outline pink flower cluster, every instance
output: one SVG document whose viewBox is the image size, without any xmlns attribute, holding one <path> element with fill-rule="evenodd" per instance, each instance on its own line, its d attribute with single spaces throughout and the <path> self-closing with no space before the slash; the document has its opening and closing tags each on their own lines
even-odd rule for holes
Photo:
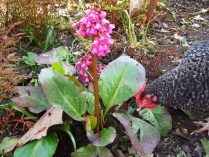
<svg viewBox="0 0 209 157">
<path fill-rule="evenodd" d="M 95 7 L 92 7 L 92 8 L 88 10 L 85 12 L 86 14 L 80 21 L 73 24 L 72 27 L 75 28 L 79 28 L 76 32 L 82 36 L 85 37 L 91 37 L 93 38 L 92 49 L 91 53 L 94 54 L 96 54 L 98 56 L 106 56 L 110 51 L 110 46 L 113 42 L 110 35 L 112 33 L 112 29 L 115 28 L 113 24 L 109 24 L 111 23 L 106 19 L 105 20 L 106 14 L 106 13 L 100 9 Z"/>
<path fill-rule="evenodd" d="M 75 65 L 78 70 L 77 74 L 79 75 L 79 79 L 80 79 L 82 83 L 87 83 L 91 80 L 92 80 L 88 74 L 87 70 L 88 71 L 89 71 L 91 67 L 92 63 L 92 58 L 90 54 L 88 54 L 86 55 L 81 57 L 79 61 L 78 62 L 77 61 Z M 101 73 L 105 67 L 106 66 L 102 66 L 98 64 L 97 63 L 97 67 L 98 73 Z"/>
</svg>

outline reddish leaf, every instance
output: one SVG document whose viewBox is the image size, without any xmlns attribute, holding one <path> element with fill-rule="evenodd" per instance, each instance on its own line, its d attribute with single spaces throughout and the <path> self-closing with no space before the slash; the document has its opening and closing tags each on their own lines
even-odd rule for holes
<svg viewBox="0 0 209 157">
<path fill-rule="evenodd" d="M 124 127 L 131 141 L 133 147 L 141 157 L 142 156 L 148 155 L 152 153 L 159 142 L 160 140 L 160 134 L 157 128 L 154 127 L 150 124 L 138 118 L 136 118 L 132 116 L 120 113 L 114 113 L 113 116 L 117 118 Z"/>
<path fill-rule="evenodd" d="M 158 0 L 150 0 L 150 2 L 147 9 L 146 16 L 146 17 L 142 23 L 143 24 L 150 22 L 153 16 L 155 9 L 156 9 Z"/>
<path fill-rule="evenodd" d="M 113 142 L 116 136 L 116 132 L 115 128 L 111 127 L 107 127 L 109 128 L 104 128 L 100 131 L 102 132 L 97 132 L 96 134 L 92 131 L 88 131 L 87 134 L 88 139 L 91 141 L 94 146 L 105 146 Z"/>
<path fill-rule="evenodd" d="M 38 111 L 36 112 L 40 112 L 47 109 L 51 107 L 51 106 L 45 96 L 43 92 L 41 87 L 27 86 L 18 86 L 16 87 L 15 88 L 18 93 L 19 93 L 19 97 L 13 98 L 12 99 L 13 102 L 18 104 L 23 107 L 32 107 Z"/>
</svg>

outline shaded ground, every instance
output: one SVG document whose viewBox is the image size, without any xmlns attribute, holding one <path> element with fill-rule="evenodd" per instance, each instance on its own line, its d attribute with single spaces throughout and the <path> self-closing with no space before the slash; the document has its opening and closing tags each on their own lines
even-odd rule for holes
<svg viewBox="0 0 209 157">
<path fill-rule="evenodd" d="M 175 33 L 182 37 L 184 37 L 189 45 L 196 41 L 204 39 L 209 38 L 209 13 L 201 13 L 201 10 L 204 9 L 209 8 L 209 1 L 193 0 L 188 1 L 184 0 L 176 0 L 172 1 L 166 2 L 167 6 L 161 13 L 157 18 L 153 25 L 155 27 L 148 34 L 148 36 L 157 42 L 156 47 L 159 51 L 156 55 L 152 57 L 145 54 L 135 54 L 133 57 L 139 60 L 145 67 L 147 72 L 148 82 L 175 66 L 184 53 L 188 47 L 184 47 L 182 42 L 175 38 Z M 204 156 L 203 149 L 200 143 L 200 139 L 209 139 L 207 133 L 189 135 L 198 127 L 193 124 L 191 119 L 187 116 L 180 110 L 176 110 L 172 108 L 169 108 L 169 113 L 171 114 L 173 123 L 173 128 L 169 135 L 162 140 L 156 149 L 154 153 L 155 156 L 163 157 L 166 156 L 171 157 L 175 156 L 198 157 Z M 176 135 L 178 134 L 182 136 Z"/>
</svg>

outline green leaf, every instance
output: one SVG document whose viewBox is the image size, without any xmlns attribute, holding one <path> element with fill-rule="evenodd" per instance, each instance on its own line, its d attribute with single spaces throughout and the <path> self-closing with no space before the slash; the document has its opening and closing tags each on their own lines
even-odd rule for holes
<svg viewBox="0 0 209 157">
<path fill-rule="evenodd" d="M 78 79 L 72 76 L 67 75 L 66 77 L 73 83 L 74 83 L 74 85 L 78 88 L 80 92 L 83 92 L 85 89 L 81 83 L 80 83 Z M 84 96 L 85 98 L 85 93 Z"/>
<path fill-rule="evenodd" d="M 151 154 L 154 150 L 155 148 L 158 144 L 160 140 L 160 134 L 157 128 L 146 122 L 138 118 L 136 118 L 132 116 L 120 113 L 113 113 L 113 116 L 120 121 L 120 122 L 124 127 L 131 141 L 133 147 L 137 152 L 139 155 L 144 156 Z"/>
<path fill-rule="evenodd" d="M 51 45 L 52 47 L 55 41 L 54 37 L 55 35 L 55 30 L 53 25 L 49 25 L 51 26 L 48 26 L 48 31 L 46 39 L 44 46 L 44 50 L 47 50 Z"/>
<path fill-rule="evenodd" d="M 92 116 L 93 115 L 95 111 L 94 100 L 94 94 L 90 92 L 85 91 L 81 93 L 84 95 L 84 96 L 87 103 L 87 108 L 88 114 L 89 112 Z"/>
<path fill-rule="evenodd" d="M 105 147 L 96 147 L 90 144 L 87 145 L 87 146 L 79 148 L 76 152 L 71 153 L 71 157 L 113 157 L 112 152 L 111 154 L 110 150 Z"/>
<path fill-rule="evenodd" d="M 74 149 L 75 152 L 77 148 L 76 147 L 76 142 L 75 138 L 70 130 L 70 126 L 69 121 L 66 120 L 62 126 L 59 128 L 63 128 L 61 129 L 66 132 L 69 136 L 72 142 Z"/>
<path fill-rule="evenodd" d="M 97 118 L 94 116 L 87 116 L 86 119 L 86 130 L 89 131 L 93 130 L 96 126 L 97 124 Z"/>
<path fill-rule="evenodd" d="M 0 110 L 3 110 L 7 108 L 11 108 L 27 116 L 33 117 L 35 119 L 37 118 L 32 116 L 34 115 L 32 113 L 28 112 L 25 108 L 21 107 L 14 103 L 9 103 L 7 104 L 0 104 Z"/>
<path fill-rule="evenodd" d="M 23 56 L 23 61 L 27 64 L 31 66 L 37 65 L 36 64 L 35 57 L 38 55 L 32 52 L 28 52 L 28 56 Z"/>
<path fill-rule="evenodd" d="M 72 65 L 66 62 L 61 62 L 62 64 L 63 69 L 65 73 L 65 74 L 69 75 L 73 75 L 76 71 L 76 68 Z"/>
<path fill-rule="evenodd" d="M 170 115 L 166 110 L 164 106 L 162 106 L 158 105 L 156 108 L 149 110 L 151 109 L 146 109 L 142 110 L 140 114 L 141 114 L 141 115 L 144 119 L 149 121 L 155 126 L 159 129 L 160 133 L 162 136 L 166 136 L 172 127 L 172 120 Z"/>
<path fill-rule="evenodd" d="M 39 140 L 36 140 L 31 142 L 27 144 L 22 147 L 17 148 L 14 152 L 14 157 L 52 157 L 56 150 L 56 149 L 58 142 L 59 141 L 57 136 L 55 132 L 51 133 L 45 137 Z"/>
<path fill-rule="evenodd" d="M 88 139 L 91 141 L 94 146 L 105 146 L 113 142 L 116 136 L 116 132 L 115 128 L 111 127 L 107 128 L 101 129 L 103 130 L 99 133 L 94 134 L 94 132 L 92 131 L 88 131 L 87 134 Z"/>
<path fill-rule="evenodd" d="M 202 139 L 200 140 L 206 154 L 206 157 L 209 157 L 209 141 L 204 139 Z"/>
<path fill-rule="evenodd" d="M 4 154 L 9 152 L 13 150 L 17 143 L 19 139 L 18 138 L 6 137 L 5 137 L 2 142 L 1 144 L 0 142 L 0 154 Z"/>
<path fill-rule="evenodd" d="M 100 94 L 104 103 L 106 107 L 105 115 L 109 110 L 112 106 L 117 105 L 127 100 L 131 97 L 135 95 L 141 87 L 143 83 L 145 80 L 145 71 L 142 65 L 140 64 L 135 60 L 127 56 L 121 56 L 112 62 L 108 64 L 106 68 L 103 71 L 100 76 L 99 83 Z"/>
<path fill-rule="evenodd" d="M 186 157 L 187 156 L 185 152 L 183 150 L 179 151 L 176 155 L 176 157 Z"/>
<path fill-rule="evenodd" d="M 35 57 L 35 61 L 39 64 L 50 64 L 50 65 L 54 63 L 59 61 L 61 62 L 68 59 L 69 57 L 69 52 L 67 47 L 62 46 L 60 47 L 51 49 L 50 51 L 46 52 Z"/>
<path fill-rule="evenodd" d="M 27 86 L 19 86 L 15 87 L 16 90 L 19 95 L 18 97 L 12 99 L 13 102 L 18 104 L 22 106 L 29 106 L 34 108 L 38 112 L 40 112 L 47 109 L 51 107 L 51 104 L 50 104 L 45 96 L 41 87 Z"/>
<path fill-rule="evenodd" d="M 69 80 L 62 75 L 57 72 L 52 70 L 53 69 L 42 69 L 40 75 L 39 74 L 39 79 L 43 88 L 44 93 L 50 103 L 50 104 L 59 106 L 70 116 L 75 120 L 79 121 L 84 120 L 83 114 L 86 112 L 87 104 L 86 106 L 85 100 L 77 87 Z"/>
<path fill-rule="evenodd" d="M 56 47 L 56 51 L 59 59 L 61 61 L 68 59 L 69 55 L 69 51 L 67 47 L 65 46 L 61 46 L 57 48 Z"/>
<path fill-rule="evenodd" d="M 61 62 L 54 62 L 56 63 L 52 64 L 53 71 L 54 70 L 58 72 L 63 75 L 65 74 L 65 72 L 63 68 L 63 66 Z"/>
</svg>

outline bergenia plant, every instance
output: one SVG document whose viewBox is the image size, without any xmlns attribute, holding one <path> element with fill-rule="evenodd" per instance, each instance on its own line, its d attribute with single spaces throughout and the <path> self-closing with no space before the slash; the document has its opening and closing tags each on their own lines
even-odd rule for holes
<svg viewBox="0 0 209 157">
<path fill-rule="evenodd" d="M 72 27 L 79 30 L 75 31 L 85 38 L 90 38 L 92 39 L 91 50 L 91 55 L 89 54 L 83 57 L 76 63 L 76 67 L 79 69 L 78 74 L 79 75 L 82 82 L 85 83 L 89 81 L 90 80 L 87 72 L 86 71 L 90 69 L 91 72 L 93 76 L 94 93 L 95 99 L 95 114 L 94 114 L 97 119 L 97 122 L 99 122 L 99 111 L 100 113 L 99 104 L 99 92 L 98 87 L 97 70 L 98 68 L 100 73 L 103 68 L 99 65 L 97 63 L 97 57 L 104 56 L 106 56 L 110 51 L 110 46 L 113 42 L 111 38 L 112 29 L 114 28 L 114 25 L 109 22 L 105 17 L 106 17 L 106 13 L 100 9 L 95 7 L 91 8 L 84 13 L 86 14 L 80 21 L 73 24 Z"/>
<path fill-rule="evenodd" d="M 125 55 L 118 58 L 108 64 L 105 68 L 97 63 L 97 57 L 106 56 L 110 51 L 110 45 L 114 43 L 111 38 L 111 34 L 114 27 L 106 18 L 106 13 L 99 8 L 93 7 L 85 12 L 85 16 L 78 22 L 72 25 L 76 32 L 85 38 L 89 38 L 92 42 L 91 47 L 91 51 L 84 56 L 76 63 L 74 67 L 68 63 L 63 61 L 68 52 L 65 47 L 57 48 L 36 57 L 37 64 L 46 64 L 52 66 L 41 70 L 39 77 L 40 86 L 34 87 L 17 87 L 17 91 L 20 95 L 12 101 L 24 106 L 28 106 L 30 111 L 38 113 L 47 110 L 46 112 L 27 133 L 19 139 L 7 139 L 5 143 L 9 141 L 11 145 L 3 150 L 7 153 L 16 147 L 20 147 L 14 151 L 15 157 L 25 157 L 24 154 L 30 156 L 31 149 L 34 147 L 44 149 L 47 156 L 52 156 L 58 143 L 58 138 L 55 131 L 47 135 L 48 128 L 54 125 L 62 125 L 61 129 L 67 132 L 73 142 L 74 151 L 70 156 L 79 157 L 85 155 L 91 157 L 102 156 L 100 157 L 113 156 L 110 150 L 104 147 L 113 142 L 116 136 L 116 128 L 107 122 L 109 116 L 115 117 L 124 127 L 137 154 L 142 156 L 150 154 L 154 150 L 160 139 L 160 134 L 165 135 L 170 127 L 170 117 L 166 114 L 160 114 L 160 118 L 158 113 L 167 113 L 159 107 L 153 110 L 144 110 L 140 114 L 146 121 L 132 116 L 127 113 L 122 113 L 114 106 L 119 106 L 132 97 L 138 92 L 145 80 L 145 70 L 142 65 L 135 60 Z M 62 118 L 63 111 L 74 121 L 84 124 L 89 144 L 77 150 L 75 138 L 70 130 L 70 124 Z M 81 83 L 86 84 L 92 80 L 95 92 L 91 93 Z M 161 125 L 159 125 L 159 121 L 164 122 L 168 129 Z M 76 69 L 79 80 L 73 77 Z M 42 153 L 41 151 L 37 151 L 37 156 Z M 149 121 L 154 124 L 152 125 L 146 122 Z M 100 73 L 99 80 L 97 74 Z M 31 139 L 33 141 L 27 144 Z M 41 140 L 33 140 L 41 138 Z"/>
</svg>

